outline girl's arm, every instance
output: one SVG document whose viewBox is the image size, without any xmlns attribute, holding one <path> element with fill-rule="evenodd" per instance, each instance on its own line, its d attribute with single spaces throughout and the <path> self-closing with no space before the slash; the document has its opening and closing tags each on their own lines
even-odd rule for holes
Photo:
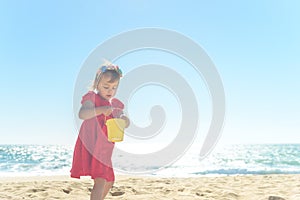
<svg viewBox="0 0 300 200">
<path fill-rule="evenodd" d="M 112 113 L 112 109 L 111 106 L 105 106 L 95 107 L 94 103 L 91 101 L 85 101 L 81 107 L 79 113 L 79 118 L 83 120 L 90 119 L 96 116 L 103 114 L 107 116 L 111 114 Z"/>
</svg>

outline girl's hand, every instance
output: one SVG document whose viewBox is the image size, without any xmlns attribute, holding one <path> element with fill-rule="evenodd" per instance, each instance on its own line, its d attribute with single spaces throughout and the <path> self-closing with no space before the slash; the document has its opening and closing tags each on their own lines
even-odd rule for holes
<svg viewBox="0 0 300 200">
<path fill-rule="evenodd" d="M 113 119 L 114 118 L 120 118 L 120 117 L 123 113 L 124 112 L 120 109 L 116 108 L 114 108 L 112 112 Z"/>
<path fill-rule="evenodd" d="M 101 106 L 102 113 L 106 116 L 109 116 L 112 112 L 113 110 L 111 106 Z"/>
<path fill-rule="evenodd" d="M 124 115 L 123 114 L 120 118 L 126 121 L 124 122 L 126 123 L 125 128 L 129 127 L 130 123 L 130 121 L 128 117 Z"/>
</svg>

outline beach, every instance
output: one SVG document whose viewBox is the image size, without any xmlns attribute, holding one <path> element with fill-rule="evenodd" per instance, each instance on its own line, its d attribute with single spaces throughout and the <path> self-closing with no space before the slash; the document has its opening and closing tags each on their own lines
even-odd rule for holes
<svg viewBox="0 0 300 200">
<path fill-rule="evenodd" d="M 217 199 L 224 200 L 236 199 L 243 200 L 252 200 L 269 199 L 278 200 L 283 199 L 296 200 L 300 200 L 300 174 L 290 175 L 242 175 L 207 177 L 203 176 L 199 177 L 179 178 L 167 178 L 153 177 L 120 175 L 116 176 L 116 181 L 113 188 L 105 199 L 143 200 L 152 199 L 163 200 L 171 199 L 176 200 L 187 200 L 200 199 L 213 200 Z M 76 200 L 88 200 L 90 192 L 92 188 L 92 180 L 88 177 L 84 177 L 80 179 L 73 179 L 66 176 L 30 176 L 26 177 L 0 177 L 0 200 L 13 199 L 30 199 L 49 200 L 53 199 Z"/>
<path fill-rule="evenodd" d="M 209 200 L 283 200 L 300 200 L 300 144 L 259 144 L 257 145 L 230 145 L 217 149 L 203 160 L 199 161 L 198 156 L 198 151 L 191 151 L 175 163 L 161 170 L 157 170 L 156 166 L 147 166 L 154 171 L 145 175 L 122 175 L 117 173 L 121 166 L 116 162 L 116 181 L 113 188 L 106 199 L 142 200 L 190 200 L 194 199 Z M 93 186 L 93 182 L 88 176 L 80 179 L 73 179 L 68 176 L 71 166 L 73 147 L 57 145 L 0 145 L 0 200 L 27 200 L 31 199 L 42 200 L 62 199 L 67 200 L 89 200 L 90 192 Z M 129 167 L 125 166 L 126 171 L 133 173 L 140 169 L 132 163 Z"/>
</svg>

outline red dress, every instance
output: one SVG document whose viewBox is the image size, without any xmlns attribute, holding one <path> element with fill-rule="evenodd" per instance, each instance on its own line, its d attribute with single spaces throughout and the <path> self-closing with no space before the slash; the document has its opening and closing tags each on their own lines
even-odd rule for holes
<svg viewBox="0 0 300 200">
<path fill-rule="evenodd" d="M 113 142 L 108 141 L 107 136 L 107 129 L 105 124 L 106 120 L 112 118 L 112 115 L 105 117 L 103 114 L 96 117 L 90 119 L 84 120 L 81 126 L 80 130 L 75 146 L 73 157 L 73 161 L 71 171 L 71 177 L 76 178 L 80 178 L 80 176 L 91 176 L 92 179 L 99 178 L 105 179 L 110 182 L 115 179 L 111 158 L 114 146 Z M 86 101 L 92 101 L 96 107 L 101 106 L 109 106 L 110 102 L 102 98 L 97 94 L 91 91 L 84 95 L 81 102 L 82 104 Z"/>
</svg>

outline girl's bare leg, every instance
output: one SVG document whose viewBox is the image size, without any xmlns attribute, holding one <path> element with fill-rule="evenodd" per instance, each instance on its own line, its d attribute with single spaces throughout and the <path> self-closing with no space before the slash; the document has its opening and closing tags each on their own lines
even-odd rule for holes
<svg viewBox="0 0 300 200">
<path fill-rule="evenodd" d="M 91 192 L 90 200 L 102 200 L 105 198 L 103 197 L 105 190 L 106 180 L 101 178 L 95 178 L 94 180 L 94 184 L 93 188 Z"/>
<path fill-rule="evenodd" d="M 105 198 L 109 191 L 112 187 L 114 183 L 115 182 L 106 182 L 104 189 L 103 196 L 103 200 Z"/>
</svg>

